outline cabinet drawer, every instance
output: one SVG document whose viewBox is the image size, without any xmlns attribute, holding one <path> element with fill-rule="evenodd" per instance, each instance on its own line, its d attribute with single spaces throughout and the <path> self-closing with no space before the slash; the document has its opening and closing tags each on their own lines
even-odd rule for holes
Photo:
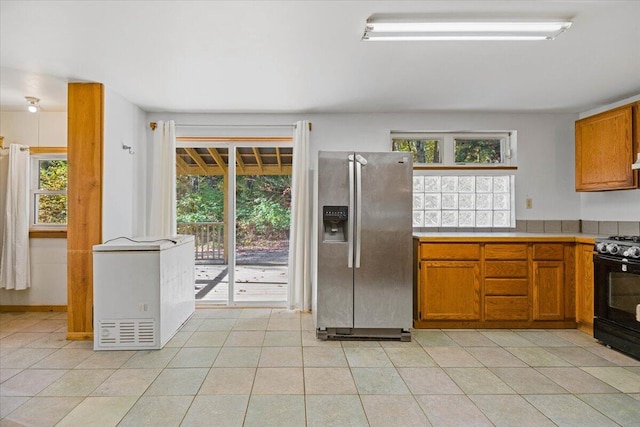
<svg viewBox="0 0 640 427">
<path fill-rule="evenodd" d="M 515 297 L 493 296 L 487 296 L 485 299 L 485 320 L 528 320 L 529 316 L 529 310 L 528 297 Z"/>
<path fill-rule="evenodd" d="M 528 295 L 528 279 L 485 279 L 485 295 L 492 295 L 515 296 L 524 296 Z"/>
<path fill-rule="evenodd" d="M 495 244 L 485 244 L 485 259 L 520 259 L 527 260 L 527 244 Z"/>
<path fill-rule="evenodd" d="M 528 265 L 527 261 L 485 261 L 485 277 L 502 278 L 500 277 L 520 278 L 524 278 L 528 277 Z"/>
<path fill-rule="evenodd" d="M 563 260 L 564 256 L 564 244 L 533 244 L 533 259 L 540 260 Z"/>
<path fill-rule="evenodd" d="M 422 243 L 420 250 L 421 259 L 428 259 L 475 260 L 480 258 L 480 248 L 479 244 L 464 244 L 454 243 L 450 244 L 446 243 Z"/>
</svg>

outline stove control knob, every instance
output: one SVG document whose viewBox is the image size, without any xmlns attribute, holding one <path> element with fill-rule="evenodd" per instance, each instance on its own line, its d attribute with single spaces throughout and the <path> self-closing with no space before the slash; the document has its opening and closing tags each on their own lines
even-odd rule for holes
<svg viewBox="0 0 640 427">
<path fill-rule="evenodd" d="M 596 244 L 596 251 L 599 253 L 606 253 L 607 251 L 607 244 L 603 242 L 601 242 Z"/>
<path fill-rule="evenodd" d="M 633 246 L 625 251 L 623 254 L 626 257 L 636 258 L 640 258 L 640 247 L 638 246 Z"/>
<path fill-rule="evenodd" d="M 618 254 L 620 252 L 620 248 L 618 244 L 613 243 L 609 243 L 606 248 L 608 253 L 614 255 Z"/>
</svg>

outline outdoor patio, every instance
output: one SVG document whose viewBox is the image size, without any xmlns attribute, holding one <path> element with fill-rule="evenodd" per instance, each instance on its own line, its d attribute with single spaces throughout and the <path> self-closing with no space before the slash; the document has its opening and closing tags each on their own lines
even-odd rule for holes
<svg viewBox="0 0 640 427">
<path fill-rule="evenodd" d="M 235 302 L 241 301 L 252 302 L 285 302 L 287 298 L 287 265 L 237 265 L 235 271 Z M 228 265 L 205 264 L 196 266 L 196 274 L 195 295 L 197 304 L 226 304 L 228 300 L 229 286 Z"/>
<path fill-rule="evenodd" d="M 285 240 L 273 241 L 252 242 L 243 245 L 239 244 L 236 249 L 235 290 L 235 302 L 259 303 L 264 302 L 287 302 L 288 260 L 289 241 Z M 229 275 L 224 243 L 224 223 L 217 222 L 201 222 L 197 223 L 178 223 L 178 233 L 195 235 L 195 296 L 197 304 L 204 304 L 226 305 L 229 297 Z"/>
</svg>

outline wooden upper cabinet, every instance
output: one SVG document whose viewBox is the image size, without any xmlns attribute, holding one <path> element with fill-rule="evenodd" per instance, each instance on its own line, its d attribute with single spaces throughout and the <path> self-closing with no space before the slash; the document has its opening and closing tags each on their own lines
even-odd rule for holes
<svg viewBox="0 0 640 427">
<path fill-rule="evenodd" d="M 596 191 L 630 189 L 638 188 L 638 172 L 631 170 L 631 164 L 635 161 L 637 149 L 634 134 L 634 120 L 639 125 L 637 117 L 638 104 L 621 107 L 576 121 L 575 128 L 575 143 L 576 157 L 575 161 L 576 191 Z"/>
<path fill-rule="evenodd" d="M 637 101 L 633 107 L 634 118 L 633 121 L 634 127 L 633 146 L 634 156 L 633 154 L 634 162 L 639 161 L 638 156 L 640 156 L 640 101 Z M 640 188 L 640 171 L 636 170 L 635 172 L 638 185 Z"/>
</svg>

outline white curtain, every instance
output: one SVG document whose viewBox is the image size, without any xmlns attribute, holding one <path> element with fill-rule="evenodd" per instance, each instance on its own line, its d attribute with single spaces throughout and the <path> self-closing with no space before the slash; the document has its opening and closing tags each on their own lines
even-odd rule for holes
<svg viewBox="0 0 640 427">
<path fill-rule="evenodd" d="M 0 259 L 2 252 L 3 244 L 4 228 L 4 224 L 6 201 L 7 190 L 8 186 L 7 184 L 9 161 L 9 147 L 4 148 L 0 148 Z"/>
<path fill-rule="evenodd" d="M 310 244 L 312 220 L 311 211 L 311 194 L 309 174 L 309 144 L 310 134 L 308 121 L 300 121 L 295 123 L 295 130 L 293 142 L 292 178 L 291 195 L 291 229 L 290 227 L 288 302 L 289 308 L 307 311 L 311 308 L 310 255 Z"/>
<path fill-rule="evenodd" d="M 153 132 L 152 151 L 152 159 L 149 189 L 150 200 L 147 224 L 147 235 L 159 237 L 172 236 L 176 234 L 176 148 L 175 125 L 174 121 L 163 122 L 159 121 L 156 128 Z"/>
<path fill-rule="evenodd" d="M 29 244 L 29 154 L 27 145 L 11 144 L 9 148 L 8 164 L 5 187 L 6 191 L 4 211 L 0 214 L 3 229 L 2 240 L 2 254 L 0 260 L 0 288 L 23 290 L 30 287 Z"/>
</svg>

